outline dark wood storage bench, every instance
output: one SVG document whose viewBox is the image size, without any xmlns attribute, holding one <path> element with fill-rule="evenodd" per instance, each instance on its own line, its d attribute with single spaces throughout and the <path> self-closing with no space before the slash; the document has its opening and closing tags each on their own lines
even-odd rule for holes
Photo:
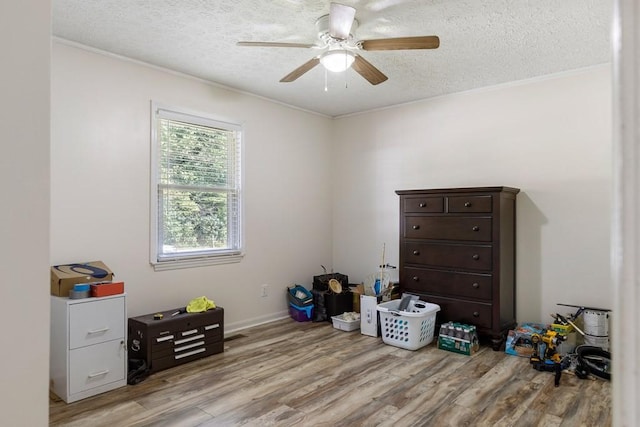
<svg viewBox="0 0 640 427">
<path fill-rule="evenodd" d="M 161 312 L 163 319 L 154 319 L 154 313 L 128 319 L 128 341 L 129 359 L 140 359 L 145 360 L 152 373 L 211 355 L 223 352 L 224 311 L 221 306 L 201 313 L 183 313 L 171 315 L 181 310 L 177 309 Z"/>
</svg>

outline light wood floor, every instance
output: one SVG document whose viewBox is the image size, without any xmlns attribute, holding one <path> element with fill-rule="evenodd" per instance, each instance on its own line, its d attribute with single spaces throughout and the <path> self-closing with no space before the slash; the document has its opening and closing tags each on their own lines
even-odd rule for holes
<svg viewBox="0 0 640 427">
<path fill-rule="evenodd" d="M 55 426 L 220 426 L 248 425 L 255 426 L 590 426 L 611 426 L 611 383 L 599 379 L 581 380 L 573 375 L 563 374 L 560 387 L 554 388 L 554 374 L 532 370 L 526 358 L 508 356 L 485 347 L 471 357 L 438 350 L 433 343 L 414 352 L 383 344 L 381 339 L 333 329 L 329 323 L 301 323 L 286 319 L 239 332 L 242 336 L 226 342 L 224 353 L 154 374 L 138 385 L 125 387 L 68 405 L 53 396 L 50 405 L 50 425 Z"/>
</svg>

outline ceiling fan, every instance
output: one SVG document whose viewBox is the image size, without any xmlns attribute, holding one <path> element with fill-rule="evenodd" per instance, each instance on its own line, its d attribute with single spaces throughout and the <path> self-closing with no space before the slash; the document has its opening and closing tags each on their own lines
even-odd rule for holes
<svg viewBox="0 0 640 427">
<path fill-rule="evenodd" d="M 356 10 L 352 7 L 332 2 L 330 6 L 330 13 L 319 18 L 316 22 L 316 26 L 318 33 L 318 41 L 313 44 L 277 42 L 261 42 L 241 41 L 236 44 L 242 46 L 276 47 L 313 48 L 324 50 L 321 54 L 317 55 L 281 79 L 280 82 L 292 82 L 319 64 L 321 64 L 330 71 L 340 72 L 352 67 L 355 71 L 372 84 L 376 85 L 386 81 L 388 77 L 357 53 L 363 51 L 422 49 L 434 49 L 439 47 L 439 38 L 435 36 L 422 36 L 361 40 L 355 39 L 353 35 L 359 23 L 355 17 Z"/>
</svg>

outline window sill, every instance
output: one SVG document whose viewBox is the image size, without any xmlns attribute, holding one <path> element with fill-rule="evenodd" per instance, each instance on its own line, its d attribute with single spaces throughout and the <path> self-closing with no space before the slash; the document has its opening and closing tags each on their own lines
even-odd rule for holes
<svg viewBox="0 0 640 427">
<path fill-rule="evenodd" d="M 241 261 L 245 254 L 241 253 L 239 254 L 229 255 L 198 258 L 183 259 L 175 260 L 170 260 L 158 262 L 152 265 L 155 271 L 163 271 L 189 268 L 193 268 L 214 265 L 237 263 Z"/>
</svg>

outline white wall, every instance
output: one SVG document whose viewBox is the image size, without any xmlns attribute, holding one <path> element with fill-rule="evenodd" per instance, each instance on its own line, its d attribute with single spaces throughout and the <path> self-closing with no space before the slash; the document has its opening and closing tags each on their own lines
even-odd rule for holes
<svg viewBox="0 0 640 427">
<path fill-rule="evenodd" d="M 0 379 L 2 394 L 0 401 L 1 424 L 8 426 L 47 426 L 48 413 L 49 293 L 49 92 L 50 54 L 50 0 L 25 0 L 20 2 L 0 2 L 0 51 L 3 55 L 0 70 L 0 93 L 3 99 L 0 108 L 0 180 L 3 184 L 0 214 L 0 298 L 1 303 L 0 320 L 3 327 Z"/>
<path fill-rule="evenodd" d="M 561 303 L 612 308 L 609 260 L 612 123 L 610 66 L 600 66 L 563 75 L 452 95 L 335 120 L 333 141 L 334 173 L 334 254 L 333 263 L 337 270 L 349 274 L 351 282 L 360 282 L 379 265 L 383 242 L 386 246 L 387 260 L 394 265 L 398 262 L 399 204 L 395 190 L 408 189 L 506 185 L 522 189 L 517 199 L 517 321 L 550 321 L 549 313 L 572 311 L 555 305 Z"/>
<path fill-rule="evenodd" d="M 193 298 L 205 295 L 225 308 L 226 331 L 287 315 L 285 287 L 295 283 L 310 284 L 312 275 L 331 262 L 331 199 L 329 156 L 330 119 L 287 107 L 253 96 L 232 91 L 194 79 L 54 41 L 52 62 L 51 223 L 51 264 L 96 260 L 103 260 L 125 284 L 128 300 L 128 315 L 132 316 L 184 306 Z M 160 272 L 154 272 L 149 262 L 149 230 L 150 100 L 182 107 L 243 123 L 245 150 L 245 226 L 246 256 L 240 263 Z M 260 298 L 260 284 L 270 284 L 269 297 Z"/>
<path fill-rule="evenodd" d="M 334 120 L 315 115 L 164 71 L 55 42 L 52 69 L 52 151 L 51 264 L 97 259 L 105 261 L 127 285 L 130 316 L 180 306 L 195 296 L 206 295 L 227 309 L 228 327 L 235 328 L 284 315 L 284 287 L 295 282 L 308 284 L 322 264 L 349 275 L 352 283 L 361 281 L 379 265 L 383 242 L 386 246 L 386 261 L 398 263 L 398 189 L 504 185 L 518 187 L 517 317 L 519 321 L 547 321 L 549 313 L 561 310 L 556 303 L 610 307 L 609 248 L 611 164 L 611 69 L 603 66 L 546 78 L 462 93 Z M 151 99 L 244 122 L 246 135 L 246 256 L 242 263 L 156 273 L 148 263 L 149 173 L 149 103 Z M 271 284 L 271 296 L 260 299 L 259 285 Z"/>
</svg>

